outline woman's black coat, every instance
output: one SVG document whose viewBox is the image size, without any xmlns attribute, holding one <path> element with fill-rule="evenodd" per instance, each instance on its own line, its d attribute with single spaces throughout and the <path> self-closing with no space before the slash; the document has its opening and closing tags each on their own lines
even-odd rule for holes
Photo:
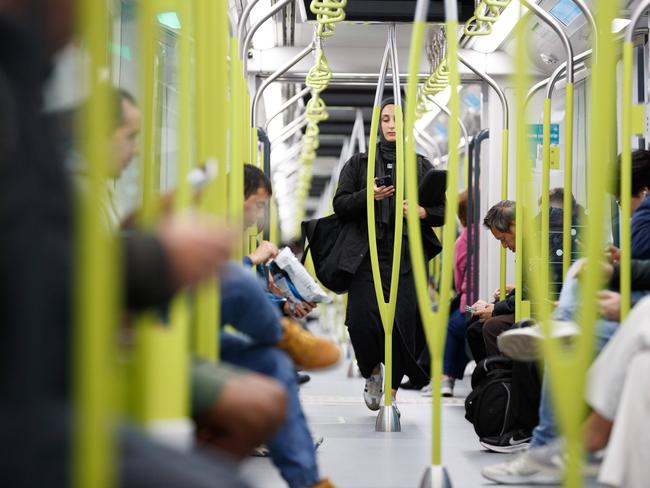
<svg viewBox="0 0 650 488">
<path fill-rule="evenodd" d="M 341 172 L 338 187 L 333 202 L 334 211 L 344 225 L 343 231 L 345 236 L 344 246 L 339 265 L 342 270 L 354 274 L 369 250 L 366 209 L 367 153 L 358 153 L 347 162 Z M 428 262 L 439 253 L 443 247 L 431 228 L 444 225 L 444 206 L 425 208 L 427 216 L 422 222 L 421 230 L 425 255 Z M 424 157 L 417 155 L 418 182 L 421 182 L 427 172 L 433 168 Z M 397 208 L 402 209 L 398 204 Z"/>
</svg>

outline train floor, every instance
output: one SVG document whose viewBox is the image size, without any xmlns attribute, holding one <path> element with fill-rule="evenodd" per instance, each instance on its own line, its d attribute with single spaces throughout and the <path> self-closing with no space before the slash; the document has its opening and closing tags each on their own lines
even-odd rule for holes
<svg viewBox="0 0 650 488">
<path fill-rule="evenodd" d="M 398 404 L 401 411 L 401 433 L 376 433 L 375 426 L 376 413 L 367 410 L 362 398 L 364 380 L 359 377 L 349 378 L 347 373 L 351 360 L 346 359 L 336 367 L 323 372 L 311 373 L 312 380 L 301 388 L 302 401 L 313 435 L 324 437 L 324 442 L 317 451 L 322 476 L 331 478 L 339 488 L 419 488 L 422 474 L 430 461 L 431 415 L 431 399 L 422 397 L 420 392 L 401 390 L 398 395 Z M 497 486 L 481 477 L 481 467 L 507 460 L 511 455 L 491 453 L 481 447 L 470 423 L 464 419 L 464 399 L 469 391 L 469 376 L 455 386 L 455 398 L 443 399 L 443 428 L 442 432 L 443 460 L 455 488 L 470 488 L 484 486 Z M 254 486 L 266 488 L 287 488 L 268 458 L 251 458 L 243 464 L 243 474 Z M 593 487 L 600 486 L 592 482 L 587 485 Z"/>
</svg>

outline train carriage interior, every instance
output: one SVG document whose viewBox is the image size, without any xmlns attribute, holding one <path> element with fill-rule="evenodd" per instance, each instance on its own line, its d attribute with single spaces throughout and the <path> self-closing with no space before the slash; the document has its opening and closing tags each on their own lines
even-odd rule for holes
<svg viewBox="0 0 650 488">
<path fill-rule="evenodd" d="M 650 0 L 0 0 L 0 279 L 1 369 L 0 486 L 99 488 L 363 488 L 539 486 L 638 488 L 650 486 L 650 383 L 650 159 Z"/>
</svg>

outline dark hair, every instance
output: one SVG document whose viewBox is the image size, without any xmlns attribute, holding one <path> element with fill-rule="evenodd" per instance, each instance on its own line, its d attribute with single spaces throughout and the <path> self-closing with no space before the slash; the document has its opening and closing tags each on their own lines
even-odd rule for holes
<svg viewBox="0 0 650 488">
<path fill-rule="evenodd" d="M 467 218 L 468 198 L 468 194 L 467 190 L 464 190 L 458 194 L 458 217 L 463 227 L 467 227 Z"/>
<path fill-rule="evenodd" d="M 251 164 L 244 164 L 244 198 L 246 199 L 256 192 L 259 188 L 263 188 L 269 195 L 272 195 L 272 186 L 269 177 L 259 168 Z"/>
<path fill-rule="evenodd" d="M 495 229 L 501 232 L 509 232 L 511 227 L 515 222 L 515 211 L 516 207 L 515 202 L 508 200 L 503 200 L 491 207 L 484 218 L 483 225 L 489 229 Z"/>
<path fill-rule="evenodd" d="M 563 208 L 564 204 L 564 188 L 560 187 L 557 187 L 549 190 L 549 203 L 551 207 L 554 205 L 558 208 Z M 576 207 L 576 201 L 574 195 L 571 196 L 572 202 L 572 206 Z M 542 200 L 540 196 L 538 203 L 541 205 Z"/>
<path fill-rule="evenodd" d="M 126 102 L 136 107 L 138 106 L 135 97 L 125 89 L 116 87 L 110 87 L 110 99 L 113 110 L 110 128 L 110 131 L 113 132 L 124 124 L 125 120 L 124 108 L 123 104 Z"/>
<path fill-rule="evenodd" d="M 639 194 L 644 187 L 650 187 L 650 151 L 641 149 L 633 151 L 632 156 L 632 180 L 631 184 L 632 190 L 631 196 L 635 196 Z M 620 197 L 621 173 L 621 158 L 619 155 L 617 163 L 617 170 L 616 187 L 611 191 L 615 196 Z"/>
</svg>

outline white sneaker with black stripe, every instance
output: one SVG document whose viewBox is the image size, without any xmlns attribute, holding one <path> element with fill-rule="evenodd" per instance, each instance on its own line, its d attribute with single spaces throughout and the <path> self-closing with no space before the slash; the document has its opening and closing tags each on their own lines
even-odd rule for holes
<svg viewBox="0 0 650 488">
<path fill-rule="evenodd" d="M 381 366 L 379 374 L 374 374 L 367 378 L 365 382 L 364 392 L 363 394 L 365 403 L 370 410 L 376 411 L 380 408 L 383 391 L 383 366 Z"/>
<path fill-rule="evenodd" d="M 529 453 L 531 451 L 527 451 L 506 462 L 488 466 L 482 469 L 481 473 L 486 479 L 500 484 L 509 485 L 557 485 L 561 483 L 562 479 L 562 472 L 558 469 L 546 469 L 534 461 Z"/>
</svg>

